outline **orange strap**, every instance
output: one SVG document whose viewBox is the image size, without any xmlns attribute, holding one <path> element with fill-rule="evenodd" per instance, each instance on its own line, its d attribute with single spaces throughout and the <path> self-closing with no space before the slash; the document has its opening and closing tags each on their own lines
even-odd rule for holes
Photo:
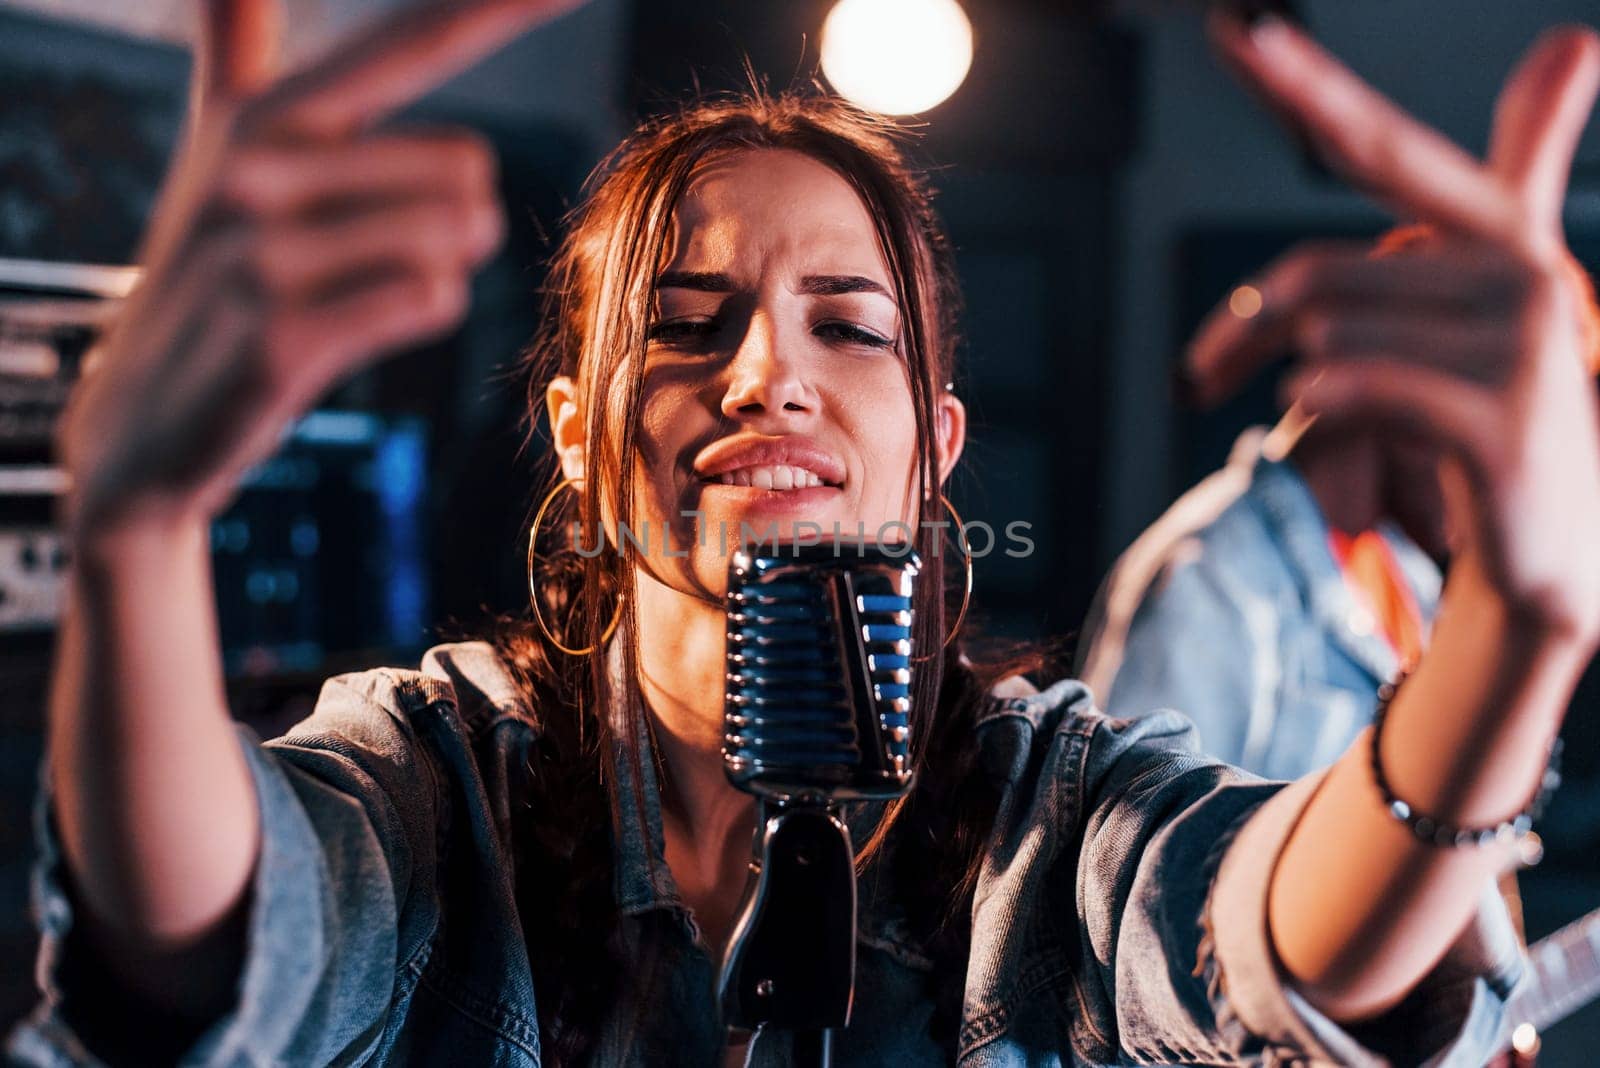
<svg viewBox="0 0 1600 1068">
<path fill-rule="evenodd" d="M 1422 654 L 1424 625 L 1419 607 L 1404 574 L 1387 541 L 1377 531 L 1367 530 L 1354 537 L 1334 529 L 1329 535 L 1330 550 L 1343 573 L 1346 583 L 1362 604 L 1372 612 L 1377 630 L 1395 652 L 1402 665 L 1414 667 Z"/>
</svg>

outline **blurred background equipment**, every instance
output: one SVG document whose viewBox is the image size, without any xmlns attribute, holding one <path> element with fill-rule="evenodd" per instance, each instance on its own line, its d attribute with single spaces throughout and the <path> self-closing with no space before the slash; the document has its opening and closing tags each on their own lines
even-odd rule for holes
<svg viewBox="0 0 1600 1068">
<path fill-rule="evenodd" d="M 66 561 L 64 548 L 53 526 L 54 502 L 66 488 L 65 474 L 53 464 L 50 452 L 52 432 L 84 356 L 117 301 L 129 289 L 137 273 L 123 269 L 0 259 L 0 636 L 19 636 L 52 628 L 59 613 Z"/>
<path fill-rule="evenodd" d="M 1167 374 L 1199 314 L 1280 250 L 1308 236 L 1377 234 L 1389 222 L 1373 205 L 1307 165 L 1296 145 L 1213 64 L 1192 8 L 1175 0 L 969 0 L 970 69 L 913 109 L 968 300 L 960 393 L 972 411 L 971 443 L 951 499 L 968 521 L 1028 522 L 1040 551 L 1020 559 L 997 552 L 976 561 L 978 623 L 995 635 L 1065 633 L 1076 628 L 1108 563 L 1198 475 L 1215 469 L 1240 427 L 1276 416 L 1270 381 L 1215 414 L 1185 413 L 1171 404 Z M 510 373 L 536 326 L 541 264 L 583 177 L 634 120 L 693 93 L 743 87 L 752 73 L 776 89 L 820 79 L 846 91 L 852 76 L 828 58 L 829 12 L 872 9 L 874 0 L 597 0 L 456 79 L 409 117 L 476 126 L 497 146 L 512 232 L 504 253 L 477 281 L 472 318 L 454 338 L 386 363 L 342 388 L 290 436 L 212 531 L 234 712 L 270 734 L 307 709 L 326 674 L 407 659 L 440 632 L 462 632 L 486 612 L 518 611 L 526 596 L 520 556 L 540 446 L 522 450 L 523 385 Z M 43 695 L 61 566 L 50 525 L 54 475 L 45 428 L 84 348 L 128 278 L 69 265 L 129 263 L 183 116 L 195 0 L 0 0 L 0 258 L 31 261 L 32 281 L 0 298 L 0 532 L 0 974 L 0 1028 L 31 1004 L 31 932 L 25 909 L 29 812 L 39 758 Z M 1483 147 L 1495 92 L 1515 56 L 1550 23 L 1594 20 L 1593 0 L 1305 0 L 1295 5 L 1319 36 L 1378 86 L 1476 152 Z M 1542 829 L 1549 857 L 1523 880 L 1531 935 L 1538 937 L 1600 904 L 1600 680 L 1588 680 L 1567 726 L 1568 779 Z M 290 63 L 304 62 L 359 25 L 411 0 L 287 0 Z M 1567 219 L 1574 249 L 1600 267 L 1600 122 L 1593 122 L 1580 150 Z M 1593 1009 L 1544 1035 L 1543 1065 L 1588 1065 L 1600 1028 Z M 881 58 L 914 36 L 903 31 L 873 41 Z M 885 12 L 915 0 L 876 0 Z"/>
<path fill-rule="evenodd" d="M 211 542 L 226 670 L 234 677 L 263 676 L 281 672 L 319 672 L 332 657 L 362 654 L 378 660 L 422 650 L 430 630 L 425 524 L 427 464 L 424 424 L 416 417 L 388 417 L 366 412 L 319 410 L 304 417 L 293 429 L 279 454 L 249 474 L 235 503 L 212 523 Z"/>
</svg>

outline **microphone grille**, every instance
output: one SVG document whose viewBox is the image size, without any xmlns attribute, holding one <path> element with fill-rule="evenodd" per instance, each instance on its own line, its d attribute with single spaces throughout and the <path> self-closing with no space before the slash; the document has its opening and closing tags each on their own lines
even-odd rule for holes
<svg viewBox="0 0 1600 1068">
<path fill-rule="evenodd" d="M 771 798 L 884 799 L 902 795 L 910 786 L 910 705 L 912 670 L 912 592 L 921 562 L 908 546 L 896 555 L 877 545 L 851 543 L 749 547 L 733 554 L 729 573 L 724 755 L 725 772 L 739 788 Z"/>
</svg>

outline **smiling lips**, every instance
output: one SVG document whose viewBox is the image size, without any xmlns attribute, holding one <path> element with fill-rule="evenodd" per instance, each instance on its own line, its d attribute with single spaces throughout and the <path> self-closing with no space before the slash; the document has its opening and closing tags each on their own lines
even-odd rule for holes
<svg viewBox="0 0 1600 1068">
<path fill-rule="evenodd" d="M 830 453 L 808 439 L 792 436 L 779 437 L 737 436 L 715 442 L 700 453 L 694 466 L 696 472 L 707 484 L 779 491 L 796 491 L 841 486 L 845 476 L 844 465 Z"/>
<path fill-rule="evenodd" d="M 786 490 L 819 487 L 826 483 L 818 474 L 801 467 L 779 464 L 744 467 L 721 473 L 712 480 L 723 485 L 746 486 L 766 490 Z"/>
</svg>

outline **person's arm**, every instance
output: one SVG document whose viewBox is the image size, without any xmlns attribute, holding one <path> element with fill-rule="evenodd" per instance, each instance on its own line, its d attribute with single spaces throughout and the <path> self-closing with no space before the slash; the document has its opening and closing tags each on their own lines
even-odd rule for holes
<svg viewBox="0 0 1600 1068">
<path fill-rule="evenodd" d="M 1294 29 L 1273 19 L 1252 30 L 1221 16 L 1214 23 L 1221 52 L 1250 85 L 1306 130 L 1331 163 L 1366 189 L 1438 228 L 1444 239 L 1417 255 L 1374 262 L 1360 249 L 1323 246 L 1299 250 L 1260 279 L 1264 310 L 1251 320 L 1220 312 L 1201 329 L 1189 358 L 1204 395 L 1219 396 L 1271 355 L 1293 345 L 1307 362 L 1284 391 L 1324 423 L 1424 438 L 1439 448 L 1450 521 L 1462 549 L 1450 571 L 1430 649 L 1394 701 L 1383 736 L 1381 761 L 1394 791 L 1420 812 L 1455 826 L 1489 826 L 1516 814 L 1536 790 L 1568 696 L 1600 633 L 1600 444 L 1593 383 L 1587 378 L 1559 223 L 1567 170 L 1600 82 L 1600 42 L 1586 29 L 1551 34 L 1518 69 L 1500 103 L 1490 160 L 1482 165 L 1399 112 Z M 1383 806 L 1362 738 L 1334 768 L 1296 826 L 1273 877 L 1268 920 L 1277 958 L 1299 989 L 1333 1017 L 1353 1022 L 1380 1013 L 1405 997 L 1457 936 L 1501 858 L 1498 849 L 1442 848 L 1420 843 Z"/>
<path fill-rule="evenodd" d="M 569 5 L 558 0 L 491 0 L 413 8 L 293 79 L 271 84 L 274 0 L 212 0 L 199 67 L 207 98 L 163 191 L 147 240 L 143 278 L 71 399 L 58 444 L 73 483 L 64 518 L 74 562 L 50 697 L 49 766 L 57 827 L 85 928 L 121 980 L 160 1009 L 202 1018 L 232 998 L 242 945 L 242 914 L 261 839 L 255 788 L 226 709 L 208 554 L 208 526 L 247 469 L 272 451 L 283 427 L 334 382 L 378 355 L 445 331 L 465 314 L 469 276 L 498 243 L 502 225 L 491 156 L 475 137 L 452 133 L 374 133 L 371 124 L 521 30 Z"/>
<path fill-rule="evenodd" d="M 255 795 L 225 703 L 214 613 L 206 525 L 198 521 L 182 526 L 129 530 L 114 538 L 78 539 L 50 698 L 48 751 L 59 834 L 92 940 L 101 945 L 116 978 L 167 1010 L 190 1016 L 209 1016 L 230 994 L 240 951 L 239 911 L 257 854 L 259 829 Z"/>
<path fill-rule="evenodd" d="M 1337 1019 L 1359 1020 L 1393 1006 L 1443 953 L 1476 909 L 1479 890 L 1504 869 L 1507 858 L 1498 848 L 1448 848 L 1425 845 L 1384 809 L 1371 768 L 1367 732 L 1334 767 L 1287 845 L 1272 886 L 1269 920 L 1282 964 L 1310 997 Z M 1457 826 L 1486 827 L 1515 814 L 1526 804 L 1542 776 L 1568 695 L 1593 650 L 1588 635 L 1562 631 L 1536 615 L 1514 612 L 1462 563 L 1454 567 L 1429 651 L 1396 696 L 1383 730 L 1381 760 L 1392 790 L 1422 813 L 1435 814 Z"/>
<path fill-rule="evenodd" d="M 1254 1064 L 1272 1051 L 1285 1061 L 1342 1064 L 1464 1063 L 1486 1052 L 1497 1000 L 1519 973 L 1520 951 L 1503 903 L 1491 892 L 1479 899 L 1480 911 L 1443 960 L 1420 977 L 1413 998 L 1394 1012 L 1351 1028 L 1331 1019 L 1286 984 L 1265 923 L 1272 868 L 1322 783 L 1325 771 L 1292 784 L 1260 781 L 1197 753 L 1181 716 L 1160 712 L 1134 720 L 1108 720 L 1092 712 L 1086 694 L 1055 735 L 1036 786 L 1055 795 L 1051 802 L 1004 806 L 998 833 L 1019 836 L 1016 852 L 998 851 L 1011 865 L 1025 870 L 1030 824 L 1015 814 L 1078 813 L 1076 847 L 1059 849 L 1060 877 L 1041 882 L 1047 895 L 1069 886 L 1079 931 L 1059 940 L 1073 956 L 1062 1003 L 1074 1006 L 1069 1034 L 1075 1056 L 1096 1063 Z M 1029 887 L 1000 875 L 993 881 L 984 906 L 988 914 L 1027 917 L 1040 928 L 1018 941 L 1049 944 L 1066 909 L 1030 906 L 1005 895 Z M 1074 774 L 1061 775 L 1052 770 L 1069 758 Z M 1048 839 L 1066 847 L 1072 835 Z"/>
</svg>

